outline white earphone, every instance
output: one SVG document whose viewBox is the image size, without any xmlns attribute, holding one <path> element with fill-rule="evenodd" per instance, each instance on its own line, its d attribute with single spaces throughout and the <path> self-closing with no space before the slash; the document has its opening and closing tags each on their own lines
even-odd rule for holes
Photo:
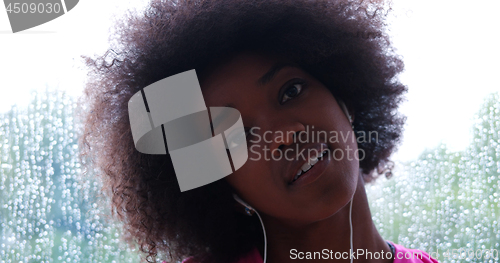
<svg viewBox="0 0 500 263">
<path fill-rule="evenodd" d="M 244 206 L 247 210 L 247 213 L 251 216 L 253 214 L 248 213 L 248 211 L 254 212 L 258 217 L 262 226 L 264 239 L 264 255 L 263 262 L 266 263 L 267 257 L 267 240 L 265 228 L 261 217 L 259 213 L 252 207 L 241 199 L 240 197 L 235 194 L 233 194 L 234 199 L 239 203 Z"/>
</svg>

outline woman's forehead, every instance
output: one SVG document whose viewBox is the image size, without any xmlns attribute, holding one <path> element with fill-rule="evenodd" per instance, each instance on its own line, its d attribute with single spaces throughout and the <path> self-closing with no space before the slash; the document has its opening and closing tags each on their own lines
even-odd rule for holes
<svg viewBox="0 0 500 263">
<path fill-rule="evenodd" d="M 212 92 L 222 91 L 226 86 L 230 86 L 234 88 L 235 85 L 256 86 L 262 86 L 268 83 L 278 72 L 287 67 L 292 67 L 299 68 L 298 64 L 286 59 L 254 52 L 241 52 L 206 70 L 200 79 L 201 84 L 201 88 L 211 93 Z"/>
<path fill-rule="evenodd" d="M 256 53 L 245 52 L 243 53 L 239 53 L 209 68 L 201 81 L 203 82 L 204 86 L 203 88 L 212 86 L 216 83 L 232 81 L 237 81 L 243 78 L 250 78 L 262 75 L 274 64 L 277 62 L 278 59 Z"/>
</svg>

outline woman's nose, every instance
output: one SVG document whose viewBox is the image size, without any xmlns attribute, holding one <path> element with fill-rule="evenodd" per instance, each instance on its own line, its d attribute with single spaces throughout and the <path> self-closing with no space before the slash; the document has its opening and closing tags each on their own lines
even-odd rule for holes
<svg viewBox="0 0 500 263">
<path fill-rule="evenodd" d="M 301 122 L 295 121 L 291 123 L 275 123 L 277 124 L 273 130 L 271 138 L 271 141 L 269 147 L 272 154 L 276 157 L 282 156 L 283 152 L 280 153 L 280 151 L 284 151 L 287 146 L 290 146 L 297 142 L 302 132 L 305 131 L 305 127 Z"/>
</svg>

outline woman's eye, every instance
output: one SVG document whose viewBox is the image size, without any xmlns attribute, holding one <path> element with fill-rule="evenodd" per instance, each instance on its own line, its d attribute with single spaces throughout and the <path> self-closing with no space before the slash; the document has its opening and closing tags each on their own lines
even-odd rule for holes
<svg viewBox="0 0 500 263">
<path fill-rule="evenodd" d="M 247 141 L 251 139 L 251 136 L 254 135 L 250 132 L 252 132 L 251 130 L 255 127 L 250 128 L 246 128 L 245 126 L 245 136 Z"/>
<path fill-rule="evenodd" d="M 235 148 L 238 147 L 244 143 L 242 142 L 245 142 L 247 137 L 247 133 L 246 129 L 235 129 L 227 136 L 226 140 L 228 144 L 229 149 Z"/>
<path fill-rule="evenodd" d="M 283 94 L 281 101 L 281 105 L 282 104 L 291 99 L 299 95 L 302 91 L 304 87 L 304 84 L 302 83 L 294 83 L 287 87 Z"/>
</svg>

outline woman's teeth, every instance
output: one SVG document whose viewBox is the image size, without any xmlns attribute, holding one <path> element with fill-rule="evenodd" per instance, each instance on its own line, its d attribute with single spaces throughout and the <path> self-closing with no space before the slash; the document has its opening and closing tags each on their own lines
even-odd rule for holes
<svg viewBox="0 0 500 263">
<path fill-rule="evenodd" d="M 326 152 L 326 150 L 325 150 L 316 157 L 309 159 L 309 162 L 305 163 L 298 172 L 294 178 L 292 182 L 293 182 L 299 178 L 300 176 L 301 175 L 311 169 L 323 156 Z"/>
</svg>

